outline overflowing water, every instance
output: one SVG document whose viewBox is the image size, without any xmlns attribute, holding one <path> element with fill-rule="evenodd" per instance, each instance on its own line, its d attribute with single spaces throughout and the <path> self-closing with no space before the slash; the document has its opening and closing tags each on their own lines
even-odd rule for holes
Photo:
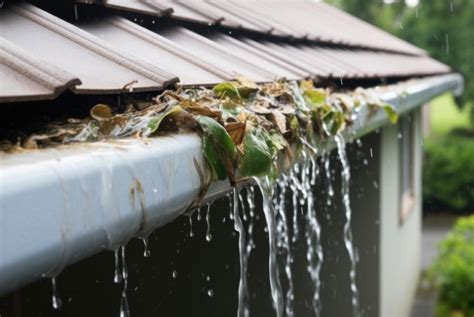
<svg viewBox="0 0 474 317">
<path fill-rule="evenodd" d="M 307 247 L 307 252 L 306 256 L 307 262 L 307 270 L 313 283 L 314 289 L 312 300 L 312 304 L 315 316 L 320 316 L 321 309 L 320 290 L 321 287 L 320 274 L 323 261 L 323 251 L 321 241 L 321 227 L 318 221 L 314 204 L 314 200 L 313 187 L 316 183 L 316 179 L 319 174 L 319 169 L 316 160 L 311 156 L 305 165 L 305 168 L 302 172 L 306 177 L 303 182 L 303 188 L 307 197 L 305 219 L 305 235 Z"/>
<path fill-rule="evenodd" d="M 285 301 L 285 312 L 288 317 L 294 316 L 293 302 L 294 300 L 294 291 L 293 278 L 291 269 L 291 265 L 293 262 L 292 252 L 290 246 L 289 232 L 287 215 L 286 214 L 286 196 L 289 180 L 286 175 L 282 175 L 277 182 L 278 195 L 275 195 L 274 204 L 276 213 L 275 217 L 276 229 L 276 240 L 278 248 L 282 251 L 283 258 L 282 260 L 288 286 Z"/>
<path fill-rule="evenodd" d="M 190 237 L 194 237 L 193 226 L 192 213 L 188 216 L 189 220 L 189 235 Z"/>
<path fill-rule="evenodd" d="M 211 204 L 209 204 L 207 205 L 206 216 L 206 223 L 207 227 L 206 234 L 205 238 L 207 242 L 210 242 L 212 239 L 212 235 L 210 231 L 211 230 L 210 219 L 210 212 Z"/>
<path fill-rule="evenodd" d="M 344 210 L 345 214 L 344 235 L 344 242 L 350 261 L 350 285 L 352 296 L 353 316 L 360 316 L 359 307 L 359 301 L 358 290 L 356 282 L 356 266 L 357 260 L 355 255 L 353 241 L 351 225 L 352 211 L 350 204 L 350 193 L 349 189 L 350 185 L 350 170 L 346 152 L 344 139 L 339 133 L 335 138 L 339 158 L 342 166 L 341 179 L 341 191 Z"/>
<path fill-rule="evenodd" d="M 125 246 L 122 246 L 121 249 L 122 271 L 123 286 L 121 296 L 120 313 L 120 317 L 128 317 L 131 315 L 130 314 L 127 295 L 128 281 L 128 272 L 126 263 Z"/>
<path fill-rule="evenodd" d="M 239 244 L 238 242 L 239 250 L 240 274 L 240 278 L 238 292 L 238 308 L 237 317 L 249 317 L 249 309 L 248 304 L 249 296 L 247 280 L 247 269 L 248 259 L 246 236 L 245 229 L 242 220 L 240 216 L 238 196 L 238 190 L 234 186 L 233 191 L 233 209 L 234 229 L 238 232 L 239 236 Z"/>
<path fill-rule="evenodd" d="M 262 195 L 263 210 L 265 215 L 268 233 L 269 253 L 269 273 L 271 293 L 274 307 L 276 311 L 277 317 L 283 317 L 283 301 L 282 290 L 279 278 L 279 272 L 277 260 L 277 250 L 275 240 L 275 228 L 274 209 L 272 204 L 272 200 L 274 189 L 271 185 L 268 176 L 262 179 L 254 178 L 261 191 Z"/>
<path fill-rule="evenodd" d="M 252 251 L 255 247 L 255 244 L 253 238 L 253 230 L 255 214 L 255 191 L 253 186 L 247 188 L 246 196 L 247 198 L 247 202 L 249 214 L 248 235 L 247 243 L 246 247 L 247 257 L 249 257 Z"/>
<path fill-rule="evenodd" d="M 61 309 L 62 305 L 62 302 L 57 289 L 56 278 L 57 277 L 53 277 L 52 279 L 51 277 L 52 289 L 52 304 L 53 308 L 57 310 Z"/>
<path fill-rule="evenodd" d="M 146 259 L 147 258 L 151 256 L 151 252 L 150 251 L 148 241 L 148 237 L 143 237 L 139 239 L 143 240 L 142 241 L 144 245 L 144 250 L 143 255 Z"/>
</svg>

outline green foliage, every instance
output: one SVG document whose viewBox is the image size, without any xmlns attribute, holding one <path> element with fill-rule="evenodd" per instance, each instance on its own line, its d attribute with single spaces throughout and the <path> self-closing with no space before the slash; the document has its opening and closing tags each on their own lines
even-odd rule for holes
<svg viewBox="0 0 474 317">
<path fill-rule="evenodd" d="M 392 124 L 396 124 L 398 121 L 398 114 L 397 114 L 395 109 L 392 105 L 388 104 L 384 104 L 383 107 L 383 108 Z"/>
<path fill-rule="evenodd" d="M 272 153 L 263 134 L 261 129 L 255 129 L 246 135 L 243 142 L 244 148 L 243 154 L 240 158 L 240 163 L 239 170 L 242 176 L 263 176 L 269 173 L 272 163 Z"/>
<path fill-rule="evenodd" d="M 439 244 L 439 256 L 427 273 L 432 280 L 439 291 L 437 314 L 439 316 L 447 316 L 466 317 L 474 316 L 474 216 L 459 218 L 454 228 L 443 241 Z"/>
<path fill-rule="evenodd" d="M 227 98 L 234 99 L 240 99 L 241 97 L 237 87 L 232 83 L 230 82 L 224 82 L 214 86 L 213 89 L 214 94 L 220 98 L 229 97 Z"/>
<path fill-rule="evenodd" d="M 231 138 L 223 126 L 211 118 L 203 116 L 198 116 L 196 119 L 200 125 L 203 132 L 203 153 L 210 165 L 215 179 L 224 180 L 228 176 L 232 183 L 234 180 L 234 164 L 237 154 L 236 147 Z"/>
<path fill-rule="evenodd" d="M 437 203 L 446 208 L 459 211 L 474 212 L 474 140 L 473 136 L 465 135 L 460 135 L 460 132 L 452 132 L 436 142 L 431 141 L 426 143 L 426 148 L 425 161 L 423 167 L 424 201 Z"/>
</svg>

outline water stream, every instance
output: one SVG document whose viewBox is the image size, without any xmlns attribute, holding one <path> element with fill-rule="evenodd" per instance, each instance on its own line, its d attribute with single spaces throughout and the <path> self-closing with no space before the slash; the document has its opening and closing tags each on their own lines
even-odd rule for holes
<svg viewBox="0 0 474 317">
<path fill-rule="evenodd" d="M 120 317 L 130 317 L 130 313 L 129 308 L 127 295 L 128 281 L 128 272 L 126 262 L 125 246 L 123 246 L 119 249 L 121 250 L 122 270 L 122 274 L 123 286 L 121 296 L 120 313 Z"/>
<path fill-rule="evenodd" d="M 302 173 L 308 176 L 304 179 L 302 178 L 303 187 L 307 197 L 305 217 L 305 235 L 307 247 L 307 252 L 306 256 L 307 260 L 307 270 L 313 283 L 314 289 L 312 300 L 312 304 L 315 316 L 320 316 L 321 309 L 320 290 L 321 286 L 320 273 L 323 261 L 323 251 L 321 241 L 321 227 L 318 221 L 315 208 L 314 201 L 313 185 L 316 185 L 316 180 L 319 174 L 319 169 L 316 161 L 311 155 Z"/>
<path fill-rule="evenodd" d="M 249 296 L 247 280 L 247 273 L 248 255 L 246 247 L 247 247 L 246 236 L 245 230 L 240 214 L 239 207 L 238 194 L 238 190 L 235 186 L 233 189 L 233 209 L 234 229 L 238 232 L 239 236 L 239 251 L 240 273 L 240 278 L 238 292 L 238 308 L 237 317 L 249 317 L 249 308 L 248 304 Z"/>
<path fill-rule="evenodd" d="M 207 206 L 206 215 L 205 220 L 206 218 L 206 226 L 207 224 L 206 234 L 205 238 L 207 242 L 210 242 L 212 239 L 211 229 L 210 220 L 210 212 L 211 204 L 208 204 Z"/>
<path fill-rule="evenodd" d="M 54 309 L 59 310 L 60 310 L 62 306 L 62 302 L 57 289 L 56 277 L 52 277 L 54 278 L 51 278 L 52 288 L 52 305 Z"/>
<path fill-rule="evenodd" d="M 339 134 L 335 137 L 339 158 L 342 166 L 341 177 L 341 190 L 344 212 L 345 212 L 344 237 L 344 243 L 351 263 L 350 270 L 350 285 L 352 296 L 353 316 L 360 317 L 359 306 L 359 301 L 358 290 L 356 282 L 356 266 L 357 260 L 355 255 L 353 241 L 351 225 L 352 211 L 350 204 L 350 170 L 345 147 L 345 142 L 343 136 Z"/>
<path fill-rule="evenodd" d="M 277 250 L 275 240 L 275 226 L 274 211 L 272 203 L 272 200 L 274 189 L 271 185 L 268 176 L 262 179 L 254 178 L 255 181 L 258 185 L 262 194 L 263 209 L 265 216 L 268 232 L 269 254 L 269 273 L 271 292 L 274 307 L 276 311 L 277 317 L 283 317 L 283 299 L 282 290 L 279 279 L 279 273 L 277 259 Z"/>
<path fill-rule="evenodd" d="M 293 306 L 294 296 L 294 289 L 293 278 L 291 269 L 291 265 L 293 262 L 293 257 L 290 244 L 289 232 L 286 205 L 286 196 L 289 180 L 286 175 L 282 175 L 277 182 L 278 195 L 275 195 L 274 205 L 276 213 L 275 217 L 276 223 L 276 239 L 278 248 L 280 249 L 283 256 L 282 260 L 288 286 L 285 301 L 285 312 L 288 317 L 294 316 L 294 310 Z"/>
</svg>

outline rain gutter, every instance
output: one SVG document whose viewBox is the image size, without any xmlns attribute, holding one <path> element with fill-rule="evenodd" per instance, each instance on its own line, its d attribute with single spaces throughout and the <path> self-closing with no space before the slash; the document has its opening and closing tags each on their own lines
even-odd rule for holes
<svg viewBox="0 0 474 317">
<path fill-rule="evenodd" d="M 42 277 L 56 275 L 65 267 L 101 251 L 113 249 L 127 242 L 130 238 L 142 235 L 168 223 L 180 215 L 193 203 L 201 187 L 200 170 L 204 169 L 204 160 L 201 153 L 201 142 L 197 135 L 186 134 L 169 136 L 145 140 L 124 140 L 72 145 L 14 154 L 0 154 L 0 294 L 11 291 Z M 416 80 L 382 88 L 377 92 L 384 100 L 394 105 L 400 114 L 418 107 L 446 91 L 461 92 L 463 88 L 463 78 L 457 73 Z M 346 137 L 359 137 L 390 122 L 382 110 L 369 118 L 367 106 L 363 106 L 358 118 L 347 132 Z M 213 183 L 205 199 L 211 200 L 230 190 L 228 182 Z"/>
</svg>

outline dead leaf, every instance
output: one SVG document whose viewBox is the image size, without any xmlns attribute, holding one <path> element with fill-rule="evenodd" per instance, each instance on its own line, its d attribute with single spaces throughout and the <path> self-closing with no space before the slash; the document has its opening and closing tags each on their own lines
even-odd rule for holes
<svg viewBox="0 0 474 317">
<path fill-rule="evenodd" d="M 277 111 L 273 111 L 271 117 L 272 121 L 278 129 L 279 130 L 281 134 L 285 134 L 287 132 L 286 123 L 287 122 L 286 119 L 285 115 Z"/>
<path fill-rule="evenodd" d="M 103 104 L 96 104 L 90 111 L 90 116 L 96 120 L 99 121 L 104 121 L 110 119 L 112 116 L 112 112 L 111 108 L 107 105 Z"/>
<path fill-rule="evenodd" d="M 227 123 L 225 127 L 227 132 L 231 137 L 234 143 L 237 145 L 241 144 L 245 135 L 246 125 L 245 123 L 239 122 L 230 122 L 232 123 Z"/>
</svg>

